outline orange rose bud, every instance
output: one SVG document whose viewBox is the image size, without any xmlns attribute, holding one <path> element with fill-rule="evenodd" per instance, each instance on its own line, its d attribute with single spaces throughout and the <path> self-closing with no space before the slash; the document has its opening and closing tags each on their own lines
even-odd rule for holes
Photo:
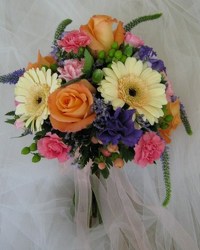
<svg viewBox="0 0 200 250">
<path fill-rule="evenodd" d="M 91 106 L 93 103 L 93 97 L 92 93 L 95 93 L 95 88 L 86 80 L 81 80 L 81 81 L 65 86 L 67 87 L 62 87 L 56 90 L 51 94 L 49 96 L 48 101 L 48 105 L 50 113 L 50 121 L 53 128 L 58 130 L 62 132 L 76 132 L 81 130 L 85 128 L 93 122 L 96 116 L 94 112 L 91 110 Z"/>
<path fill-rule="evenodd" d="M 37 69 L 35 68 L 39 68 L 39 69 L 43 67 L 41 66 L 45 66 L 44 65 L 49 67 L 52 64 L 56 63 L 55 59 L 51 56 L 50 55 L 43 57 L 40 52 L 41 51 L 38 51 L 38 55 L 37 62 L 33 63 L 29 63 L 26 69 L 27 70 L 31 69 L 32 68 Z"/>
<path fill-rule="evenodd" d="M 98 162 L 98 167 L 101 171 L 102 170 L 106 168 L 106 166 L 104 162 L 100 162 L 99 164 Z"/>
<path fill-rule="evenodd" d="M 164 129 L 159 129 L 159 132 L 161 136 L 165 141 L 168 145 L 171 141 L 170 137 L 172 132 L 172 131 L 176 129 L 179 124 L 181 124 L 180 111 L 180 101 L 178 99 L 174 102 L 170 102 L 168 103 L 166 108 L 167 110 L 167 114 L 173 116 L 173 118 L 171 122 L 169 122 L 169 124 L 168 128 Z"/>
<path fill-rule="evenodd" d="M 113 163 L 114 167 L 118 168 L 122 168 L 124 166 L 124 162 L 121 158 L 117 158 Z"/>
<path fill-rule="evenodd" d="M 112 153 L 115 152 L 119 151 L 118 150 L 118 145 L 109 144 L 107 147 L 107 150 Z"/>
<path fill-rule="evenodd" d="M 100 149 L 100 150 L 102 154 L 106 157 L 109 157 L 111 154 L 112 153 L 107 150 L 103 148 Z"/>
<path fill-rule="evenodd" d="M 119 45 L 121 45 L 124 39 L 125 31 L 123 27 L 123 23 L 114 18 L 111 17 L 106 15 L 94 15 L 94 16 L 90 18 L 88 24 L 80 26 L 80 30 L 84 32 L 90 37 L 91 41 L 91 42 L 88 46 L 94 51 L 100 51 L 102 50 L 107 52 L 111 47 L 111 46 L 115 40 Z M 114 31 L 112 27 L 114 23 L 117 23 L 117 27 Z"/>
</svg>

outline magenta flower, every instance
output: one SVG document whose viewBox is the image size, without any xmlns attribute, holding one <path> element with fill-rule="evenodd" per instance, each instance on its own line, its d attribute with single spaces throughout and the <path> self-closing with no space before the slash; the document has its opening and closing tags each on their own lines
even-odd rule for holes
<svg viewBox="0 0 200 250">
<path fill-rule="evenodd" d="M 165 148 L 165 142 L 154 132 L 146 132 L 140 139 L 138 143 L 134 148 L 135 152 L 134 162 L 142 167 L 144 167 L 148 164 L 153 164 L 155 160 L 158 160 L 163 152 Z"/>
<path fill-rule="evenodd" d="M 71 52 L 77 53 L 79 48 L 81 47 L 85 47 L 90 44 L 91 40 L 89 36 L 85 33 L 81 31 L 77 30 L 75 30 L 73 31 L 67 32 L 62 38 L 62 39 L 57 41 L 58 45 L 63 48 L 66 52 Z"/>
<path fill-rule="evenodd" d="M 60 78 L 67 80 L 65 81 L 69 81 L 75 79 L 79 77 L 83 74 L 82 70 L 84 66 L 84 59 L 79 60 L 77 59 L 69 59 L 64 61 L 64 67 L 60 67 L 59 66 L 58 71 L 61 75 L 60 76 Z"/>
<path fill-rule="evenodd" d="M 63 143 L 61 138 L 56 134 L 51 134 L 50 132 L 48 133 L 47 133 L 45 137 L 38 140 L 37 145 L 38 151 L 40 154 L 41 155 L 48 159 L 50 159 L 57 158 L 60 163 L 62 163 L 69 159 L 69 153 L 71 149 L 71 146 L 66 145 Z"/>
<path fill-rule="evenodd" d="M 135 35 L 130 32 L 126 32 L 125 37 L 125 43 L 135 47 L 139 47 L 143 45 L 144 45 L 144 41 L 139 38 L 139 37 Z"/>
</svg>

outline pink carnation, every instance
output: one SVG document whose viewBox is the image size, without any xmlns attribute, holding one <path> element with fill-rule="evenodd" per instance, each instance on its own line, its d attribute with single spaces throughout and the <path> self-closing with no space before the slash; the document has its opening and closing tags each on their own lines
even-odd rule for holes
<svg viewBox="0 0 200 250">
<path fill-rule="evenodd" d="M 63 143 L 61 138 L 56 134 L 51 134 L 50 132 L 48 133 L 47 133 L 45 137 L 38 140 L 37 144 L 38 152 L 43 156 L 48 159 L 50 159 L 57 158 L 61 164 L 62 163 L 65 162 L 69 157 L 68 153 L 70 152 L 71 148 L 71 147 L 66 145 Z"/>
<path fill-rule="evenodd" d="M 87 34 L 83 32 L 78 30 L 74 30 L 74 31 L 67 32 L 62 39 L 57 41 L 58 45 L 62 47 L 67 52 L 69 52 L 74 51 L 72 52 L 77 53 L 79 48 L 81 47 L 85 47 L 90 44 L 91 40 L 90 38 Z"/>
<path fill-rule="evenodd" d="M 24 127 L 25 125 L 25 123 L 19 119 L 18 118 L 15 122 L 15 124 L 14 124 L 17 129 L 20 129 Z"/>
<path fill-rule="evenodd" d="M 144 167 L 148 164 L 153 164 L 155 160 L 158 160 L 163 152 L 165 148 L 165 142 L 154 132 L 146 132 L 140 139 L 138 143 L 134 148 L 135 152 L 134 162 L 142 167 Z"/>
<path fill-rule="evenodd" d="M 126 43 L 135 47 L 139 47 L 143 45 L 144 45 L 144 41 L 139 38 L 139 37 L 135 35 L 130 32 L 126 32 L 125 37 L 125 43 Z"/>
<path fill-rule="evenodd" d="M 58 71 L 61 75 L 60 76 L 60 78 L 66 79 L 64 80 L 69 81 L 79 77 L 83 74 L 82 70 L 84 65 L 84 59 L 79 60 L 77 59 L 69 59 L 64 61 L 64 68 L 59 67 L 58 70 Z"/>
</svg>

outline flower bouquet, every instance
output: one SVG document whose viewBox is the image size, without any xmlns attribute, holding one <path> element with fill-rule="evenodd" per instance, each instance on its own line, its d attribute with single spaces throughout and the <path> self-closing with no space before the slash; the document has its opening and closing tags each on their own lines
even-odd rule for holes
<svg viewBox="0 0 200 250">
<path fill-rule="evenodd" d="M 161 13 L 137 18 L 126 25 L 114 18 L 104 15 L 94 15 L 86 25 L 82 25 L 76 30 L 69 30 L 68 25 L 72 22 L 69 18 L 61 22 L 56 31 L 51 53 L 43 58 L 39 50 L 37 63 L 29 63 L 26 69 L 21 69 L 9 74 L 0 77 L 0 82 L 15 84 L 15 110 L 5 114 L 9 117 L 8 122 L 23 130 L 22 136 L 34 133 L 33 144 L 22 149 L 22 154 L 32 154 L 32 162 L 36 163 L 43 158 L 52 159 L 56 157 L 61 164 L 71 158 L 81 170 L 89 163 L 92 174 L 108 178 L 110 167 L 122 168 L 126 162 L 131 161 L 143 168 L 161 159 L 166 190 L 166 196 L 162 206 L 169 204 L 171 193 L 169 166 L 169 158 L 166 145 L 171 142 L 171 134 L 182 121 L 188 134 L 192 135 L 192 131 L 184 108 L 179 99 L 173 92 L 171 82 L 168 78 L 164 62 L 158 58 L 156 52 L 150 47 L 145 44 L 143 40 L 130 31 L 137 25 L 142 22 L 159 18 Z M 97 208 L 95 197 L 93 197 L 93 207 Z"/>
</svg>

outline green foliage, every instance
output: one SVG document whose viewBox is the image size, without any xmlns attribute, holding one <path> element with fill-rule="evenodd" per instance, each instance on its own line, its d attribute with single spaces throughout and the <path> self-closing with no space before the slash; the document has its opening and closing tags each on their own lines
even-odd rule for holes
<svg viewBox="0 0 200 250">
<path fill-rule="evenodd" d="M 107 179 L 109 175 L 109 169 L 107 167 L 105 168 L 102 170 L 101 169 L 101 173 L 105 179 Z"/>
<path fill-rule="evenodd" d="M 88 50 L 86 48 L 84 52 L 85 64 L 84 62 L 83 73 L 87 76 L 85 77 L 89 77 L 91 74 L 92 69 L 94 62 L 94 60 L 92 56 Z"/>
<path fill-rule="evenodd" d="M 119 145 L 119 149 L 121 156 L 123 156 L 124 161 L 127 162 L 133 160 L 134 156 L 134 149 L 132 147 L 128 147 L 122 144 Z"/>
<path fill-rule="evenodd" d="M 164 180 L 166 192 L 166 195 L 162 205 L 165 207 L 169 204 L 171 196 L 171 185 L 170 174 L 169 157 L 167 150 L 165 149 L 164 153 L 163 151 L 162 160 L 162 165 Z"/>
<path fill-rule="evenodd" d="M 185 128 L 186 132 L 188 135 L 192 135 L 193 134 L 191 126 L 187 116 L 186 112 L 182 107 L 180 110 L 180 114 L 182 122 Z"/>
<path fill-rule="evenodd" d="M 15 111 L 11 111 L 5 114 L 7 116 L 15 116 Z"/>
<path fill-rule="evenodd" d="M 17 119 L 7 119 L 5 122 L 9 124 L 15 125 L 14 124 L 16 120 Z"/>
<path fill-rule="evenodd" d="M 144 16 L 137 18 L 131 21 L 127 24 L 124 27 L 126 32 L 132 31 L 130 30 L 133 28 L 140 23 L 151 20 L 157 19 L 162 16 L 162 13 L 156 13 L 156 14 Z"/>
<path fill-rule="evenodd" d="M 59 39 L 61 35 L 64 31 L 65 29 L 72 21 L 71 19 L 66 19 L 62 21 L 58 26 L 55 33 L 54 38 L 54 43 L 55 45 L 58 39 Z"/>
</svg>

